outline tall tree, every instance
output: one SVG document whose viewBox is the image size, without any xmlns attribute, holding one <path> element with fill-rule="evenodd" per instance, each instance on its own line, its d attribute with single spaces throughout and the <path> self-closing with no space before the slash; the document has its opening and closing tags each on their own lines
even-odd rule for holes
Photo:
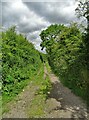
<svg viewBox="0 0 89 120">
<path fill-rule="evenodd" d="M 82 0 L 84 1 L 80 1 L 77 8 L 76 7 L 76 12 L 77 12 L 79 17 L 83 17 L 86 18 L 87 22 L 87 25 L 86 32 L 83 39 L 84 39 L 84 41 L 86 49 L 86 57 L 84 58 L 86 58 L 87 72 L 87 103 L 89 106 L 89 93 L 88 95 L 89 87 L 89 73 L 88 75 L 89 71 L 89 0 Z"/>
<path fill-rule="evenodd" d="M 41 44 L 40 45 L 42 48 L 43 51 L 44 47 L 46 47 L 46 51 L 50 51 L 51 48 L 50 48 L 56 41 L 57 43 L 57 38 L 63 29 L 65 28 L 67 28 L 63 25 L 54 24 L 54 25 L 49 26 L 47 29 L 42 31 L 40 35 L 40 36 L 42 40 Z"/>
</svg>

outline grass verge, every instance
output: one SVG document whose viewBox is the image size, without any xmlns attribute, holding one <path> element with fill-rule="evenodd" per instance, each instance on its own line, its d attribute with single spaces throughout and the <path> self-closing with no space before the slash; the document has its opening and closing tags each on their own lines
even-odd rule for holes
<svg viewBox="0 0 89 120">
<path fill-rule="evenodd" d="M 45 107 L 45 102 L 47 98 L 48 93 L 51 89 L 51 85 L 50 80 L 48 76 L 47 75 L 45 80 L 44 77 L 44 71 L 43 67 L 42 67 L 40 72 L 38 76 L 35 76 L 35 79 L 34 84 L 37 86 L 39 86 L 39 88 L 36 93 L 34 98 L 30 104 L 27 110 L 27 111 L 29 118 L 42 118 L 45 114 L 45 109 L 46 105 Z"/>
</svg>

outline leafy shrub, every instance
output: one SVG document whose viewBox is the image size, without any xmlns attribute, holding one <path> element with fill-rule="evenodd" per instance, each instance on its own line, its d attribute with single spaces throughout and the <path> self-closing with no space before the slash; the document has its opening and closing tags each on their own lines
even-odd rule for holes
<svg viewBox="0 0 89 120">
<path fill-rule="evenodd" d="M 42 42 L 41 44 L 42 50 L 45 46 L 48 58 L 49 64 L 54 72 L 55 73 L 61 78 L 61 82 L 63 83 L 71 89 L 78 95 L 80 95 L 83 99 L 87 99 L 86 92 L 87 94 L 87 82 L 88 84 L 87 71 L 86 54 L 86 50 L 85 45 L 83 41 L 83 35 L 77 26 L 77 24 L 73 24 L 68 27 L 63 25 L 58 24 L 60 25 L 55 24 L 50 26 L 45 30 L 42 31 L 40 35 Z"/>
<path fill-rule="evenodd" d="M 20 88 L 21 89 L 22 89 L 20 84 L 21 82 L 29 79 L 30 81 L 30 78 L 31 74 L 37 72 L 41 65 L 40 55 L 39 57 L 39 52 L 36 50 L 35 49 L 32 43 L 29 42 L 23 35 L 19 34 L 16 33 L 15 28 L 16 27 L 12 27 L 10 28 L 6 31 L 2 32 L 2 69 L 3 67 L 2 74 L 2 82 L 3 86 L 2 89 L 3 95 L 6 94 L 12 95 L 10 94 L 15 93 L 17 94 Z"/>
</svg>

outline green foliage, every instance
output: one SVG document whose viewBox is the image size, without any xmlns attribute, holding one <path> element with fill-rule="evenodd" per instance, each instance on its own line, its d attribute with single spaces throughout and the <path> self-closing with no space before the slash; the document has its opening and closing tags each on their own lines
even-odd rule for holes
<svg viewBox="0 0 89 120">
<path fill-rule="evenodd" d="M 63 83 L 71 89 L 78 95 L 79 95 L 85 99 L 87 99 L 86 92 L 87 94 L 87 80 L 88 82 L 87 73 L 87 67 L 85 58 L 86 54 L 86 49 L 85 45 L 83 41 L 82 34 L 77 26 L 77 24 L 75 23 L 73 24 L 72 24 L 68 27 L 67 27 L 63 25 L 52 25 L 47 28 L 47 29 L 42 31 L 40 35 L 42 40 L 41 46 L 46 48 L 46 52 L 48 53 L 48 60 L 50 65 L 52 69 L 61 79 L 62 83 Z"/>
<path fill-rule="evenodd" d="M 60 25 L 54 24 L 56 25 L 52 25 L 48 27 L 48 29 L 42 31 L 40 35 L 40 36 L 42 40 L 41 46 L 43 50 L 44 46 L 45 47 L 49 48 L 49 49 L 46 50 L 50 51 L 50 49 L 49 46 L 51 47 L 51 45 L 57 40 L 55 39 L 57 36 L 61 31 L 61 29 L 65 28 L 64 25 Z"/>
<path fill-rule="evenodd" d="M 43 115 L 45 115 L 45 110 L 43 109 L 47 106 L 45 106 L 45 102 L 48 96 L 48 92 L 50 91 L 52 86 L 50 81 L 49 76 L 46 76 L 45 80 L 44 77 L 44 68 L 43 63 L 42 65 L 39 71 L 38 70 L 39 76 L 38 74 L 31 79 L 34 79 L 31 84 L 33 88 L 34 89 L 33 85 L 34 87 L 35 85 L 36 90 L 37 90 L 34 97 L 28 106 L 29 106 L 27 110 L 27 111 L 29 118 L 42 118 Z M 46 58 L 46 56 L 42 54 L 44 58 L 45 56 Z M 46 65 L 47 66 L 49 66 L 47 62 Z M 48 68 L 47 69 L 48 71 Z"/>
<path fill-rule="evenodd" d="M 89 76 L 89 0 L 82 0 L 84 1 L 79 1 L 79 2 L 78 6 L 75 10 L 79 18 L 80 17 L 84 17 L 86 19 L 87 23 L 86 22 L 87 27 L 85 28 L 85 32 L 83 34 L 83 41 L 85 45 L 86 55 L 85 54 L 85 59 L 87 67 L 87 75 L 86 73 L 87 77 L 87 81 L 86 79 L 87 87 L 87 103 L 89 107 L 89 93 L 88 95 L 89 87 L 89 78 L 88 80 Z"/>
<path fill-rule="evenodd" d="M 40 59 L 39 53 L 29 41 L 22 35 L 15 32 L 15 27 L 10 27 L 6 32 L 2 32 L 2 69 L 3 67 L 2 74 L 2 94 L 3 96 L 7 95 L 12 96 L 14 94 L 18 94 L 18 92 L 22 90 L 25 85 L 25 81 L 29 80 L 30 82 L 30 78 L 32 74 L 34 75 L 39 69 L 42 63 Z"/>
<path fill-rule="evenodd" d="M 47 98 L 48 93 L 51 89 L 51 86 L 52 88 L 48 75 L 45 80 L 43 82 L 40 88 L 37 92 L 37 94 L 47 95 L 46 96 Z"/>
</svg>

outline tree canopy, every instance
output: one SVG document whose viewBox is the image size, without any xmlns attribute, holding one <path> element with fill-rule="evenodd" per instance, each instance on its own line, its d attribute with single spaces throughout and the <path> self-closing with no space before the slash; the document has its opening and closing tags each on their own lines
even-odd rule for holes
<svg viewBox="0 0 89 120">
<path fill-rule="evenodd" d="M 46 29 L 41 32 L 40 36 L 42 40 L 41 47 L 44 48 L 45 46 L 48 57 L 48 60 L 51 67 L 54 72 L 60 77 L 62 82 L 67 86 L 72 89 L 75 93 L 86 99 L 87 85 L 87 78 L 86 76 L 87 72 L 85 72 L 87 68 L 85 59 L 86 53 L 85 45 L 83 41 L 83 35 L 81 31 L 79 29 L 77 24 L 75 23 L 74 23 L 69 26 L 62 25 L 56 24 L 50 26 Z"/>
</svg>

